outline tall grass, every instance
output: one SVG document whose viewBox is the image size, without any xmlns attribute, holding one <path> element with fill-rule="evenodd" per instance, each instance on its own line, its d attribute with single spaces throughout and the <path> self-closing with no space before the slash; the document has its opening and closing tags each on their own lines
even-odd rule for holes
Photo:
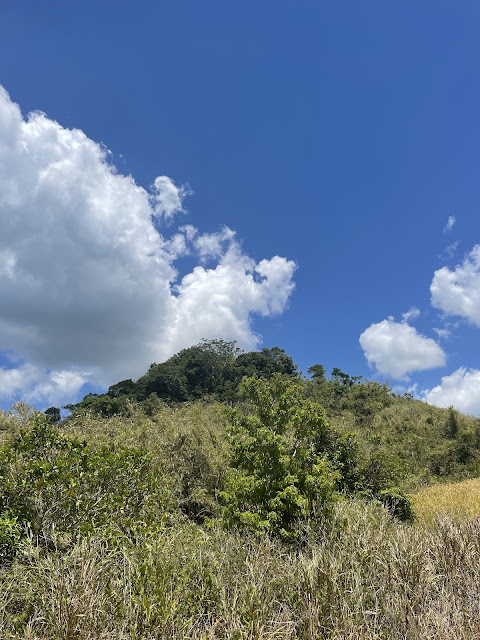
<svg viewBox="0 0 480 640">
<path fill-rule="evenodd" d="M 480 522 L 477 518 L 460 524 L 446 517 L 429 526 L 395 525 L 383 510 L 370 505 L 342 503 L 337 505 L 332 526 L 318 539 L 318 532 L 295 549 L 265 538 L 247 539 L 215 529 L 208 531 L 188 522 L 164 530 L 153 537 L 147 533 L 130 538 L 103 539 L 99 536 L 78 540 L 71 548 L 46 551 L 31 540 L 24 547 L 21 557 L 1 575 L 0 622 L 3 639 L 61 640 L 190 638 L 195 639 L 358 639 L 468 639 L 480 637 Z"/>
<path fill-rule="evenodd" d="M 66 424 L 62 430 L 87 441 L 90 447 L 140 447 L 148 451 L 160 482 L 172 487 L 174 515 L 154 523 L 109 521 L 95 518 L 96 526 L 84 535 L 49 521 L 49 534 L 25 539 L 14 561 L 0 568 L 0 640 L 62 640 L 275 640 L 444 640 L 480 638 L 480 519 L 473 517 L 456 519 L 447 514 L 420 519 L 414 526 L 395 523 L 381 506 L 357 501 L 337 502 L 330 521 L 322 530 L 312 527 L 298 544 L 285 544 L 265 536 L 251 537 L 223 530 L 215 521 L 216 495 L 221 490 L 225 468 L 225 417 L 221 407 L 196 404 L 176 409 L 161 405 L 152 417 L 133 411 L 129 418 L 100 419 L 82 415 Z M 0 429 L 6 438 L 30 421 L 27 407 L 11 416 L 0 416 Z M 206 514 L 212 518 L 208 527 L 203 520 Z"/>
</svg>

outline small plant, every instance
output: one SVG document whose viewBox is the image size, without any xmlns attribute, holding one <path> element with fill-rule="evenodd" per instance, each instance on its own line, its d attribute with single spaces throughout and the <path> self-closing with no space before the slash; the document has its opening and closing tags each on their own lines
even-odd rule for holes
<svg viewBox="0 0 480 640">
<path fill-rule="evenodd" d="M 16 517 L 5 514 L 0 517 L 0 565 L 7 561 L 12 560 L 16 553 L 22 537 L 22 529 Z"/>
<path fill-rule="evenodd" d="M 412 522 L 415 518 L 415 513 L 414 513 L 412 500 L 401 491 L 398 489 L 394 488 L 380 491 L 378 495 L 378 500 L 383 504 L 393 517 L 404 522 Z"/>
</svg>

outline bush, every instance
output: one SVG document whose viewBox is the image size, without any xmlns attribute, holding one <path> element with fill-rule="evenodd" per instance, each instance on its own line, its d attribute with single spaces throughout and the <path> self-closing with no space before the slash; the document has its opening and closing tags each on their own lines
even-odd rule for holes
<svg viewBox="0 0 480 640">
<path fill-rule="evenodd" d="M 74 536 L 80 533 L 86 533 L 113 522 L 119 529 L 128 529 L 132 523 L 143 522 L 147 525 L 159 518 L 168 506 L 168 488 L 159 470 L 153 467 L 150 454 L 141 449 L 109 446 L 93 448 L 84 441 L 64 435 L 54 428 L 44 414 L 38 414 L 33 418 L 30 428 L 22 429 L 16 437 L 0 451 L 0 512 L 7 511 L 17 517 L 19 522 L 27 522 L 35 533 L 48 531 L 52 526 L 58 531 L 64 531 Z"/>
<path fill-rule="evenodd" d="M 446 437 L 451 439 L 455 439 L 458 435 L 459 431 L 459 426 L 457 416 L 455 411 L 451 405 L 448 410 L 448 415 L 447 417 L 445 431 L 446 429 Z"/>
<path fill-rule="evenodd" d="M 378 495 L 378 499 L 386 508 L 392 516 L 404 522 L 410 522 L 414 520 L 415 516 L 413 508 L 413 504 L 409 497 L 399 490 L 395 488 L 393 489 L 388 489 L 380 491 Z"/>
<path fill-rule="evenodd" d="M 16 553 L 22 536 L 22 529 L 16 517 L 12 517 L 5 514 L 4 516 L 0 517 L 0 565 L 7 561 L 12 560 Z"/>
<path fill-rule="evenodd" d="M 320 406 L 303 400 L 301 389 L 297 384 L 279 375 L 275 375 L 268 381 L 245 377 L 240 389 L 246 401 L 246 412 L 236 408 L 230 411 L 231 470 L 227 476 L 225 491 L 221 494 L 224 501 L 223 520 L 229 526 L 238 525 L 254 531 L 266 531 L 287 539 L 298 537 L 300 532 L 299 523 L 309 517 L 325 517 L 334 501 L 334 491 L 341 476 L 329 463 L 325 446 L 330 440 L 331 431 Z"/>
</svg>

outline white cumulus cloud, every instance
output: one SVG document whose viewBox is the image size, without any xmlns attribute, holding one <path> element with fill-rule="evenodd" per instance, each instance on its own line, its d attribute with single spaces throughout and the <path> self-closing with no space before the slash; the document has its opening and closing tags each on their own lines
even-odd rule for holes
<svg viewBox="0 0 480 640">
<path fill-rule="evenodd" d="M 460 316 L 480 328 L 480 245 L 476 245 L 463 261 L 452 270 L 447 267 L 443 267 L 435 272 L 430 288 L 432 305 L 447 315 Z"/>
<path fill-rule="evenodd" d="M 374 323 L 361 334 L 359 341 L 369 364 L 375 366 L 379 373 L 401 380 L 408 380 L 408 374 L 414 372 L 428 369 L 445 365 L 446 357 L 444 352 L 438 344 L 432 339 L 419 334 L 416 329 L 405 322 L 397 322 L 391 317 L 378 323 Z"/>
<path fill-rule="evenodd" d="M 294 262 L 278 256 L 256 263 L 242 253 L 233 233 L 225 227 L 219 234 L 201 235 L 190 225 L 179 228 L 168 237 L 159 232 L 154 219 L 171 221 L 176 213 L 184 213 L 182 201 L 188 191 L 165 176 L 157 177 L 150 193 L 128 176 L 121 175 L 108 161 L 108 152 L 78 129 L 67 130 L 41 113 L 32 113 L 25 119 L 4 89 L 0 87 L 0 352 L 15 353 L 16 367 L 0 369 L 0 393 L 22 391 L 32 397 L 71 399 L 85 380 L 105 386 L 126 377 L 137 378 L 154 361 L 158 362 L 203 338 L 237 339 L 241 348 L 255 347 L 259 338 L 251 330 L 252 313 L 267 316 L 283 312 L 293 289 Z M 217 265 L 196 267 L 179 282 L 174 260 L 188 253 L 198 256 L 198 261 L 214 257 Z"/>
<path fill-rule="evenodd" d="M 253 349 L 258 341 L 258 337 L 251 332 L 249 317 L 252 312 L 265 316 L 278 314 L 284 309 L 294 286 L 291 276 L 294 264 L 276 256 L 270 260 L 263 260 L 258 264 L 240 254 L 237 246 L 233 245 L 217 266 L 213 270 L 198 266 L 189 274 L 184 277 L 177 288 L 178 296 L 175 298 L 170 326 L 166 333 L 169 343 L 175 352 L 182 347 L 184 332 L 190 336 L 190 343 L 199 341 L 204 337 L 219 335 L 229 340 L 237 340 L 244 348 Z M 212 334 L 212 326 L 215 330 Z"/>
<path fill-rule="evenodd" d="M 451 406 L 462 412 L 480 417 L 480 370 L 476 369 L 468 369 L 461 367 L 450 375 L 441 378 L 441 384 L 431 389 L 424 392 L 423 399 L 428 403 L 436 406 L 445 408 Z"/>
</svg>

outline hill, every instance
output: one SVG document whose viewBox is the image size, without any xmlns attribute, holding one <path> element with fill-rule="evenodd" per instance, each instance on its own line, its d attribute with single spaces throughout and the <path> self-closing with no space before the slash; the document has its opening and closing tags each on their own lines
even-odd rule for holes
<svg viewBox="0 0 480 640">
<path fill-rule="evenodd" d="M 85 412 L 104 417 L 130 415 L 133 409 L 152 416 L 166 403 L 177 408 L 191 401 L 206 403 L 218 402 L 231 406 L 239 402 L 238 388 L 245 375 L 268 379 L 275 374 L 280 374 L 302 385 L 306 398 L 321 405 L 329 422 L 341 432 L 354 434 L 363 457 L 370 461 L 372 477 L 376 475 L 380 484 L 395 484 L 408 491 L 432 483 L 465 479 L 480 476 L 480 420 L 459 413 L 452 409 L 439 409 L 414 399 L 409 394 L 397 395 L 386 385 L 349 375 L 335 367 L 328 377 L 322 365 L 316 364 L 309 368 L 310 380 L 303 377 L 293 359 L 279 347 L 265 348 L 258 352 L 241 353 L 232 341 L 210 340 L 183 350 L 162 364 L 153 363 L 145 374 L 137 381 L 125 380 L 111 386 L 104 395 L 90 394 L 77 404 L 68 406 L 74 416 Z"/>
<path fill-rule="evenodd" d="M 289 355 L 277 348 L 240 355 L 232 344 L 215 341 L 185 350 L 162 365 L 153 365 L 141 379 L 114 384 L 105 395 L 84 397 L 67 419 L 56 424 L 58 411 L 38 412 L 21 404 L 0 415 L 0 629 L 5 639 L 71 640 L 92 638 L 140 640 L 171 638 L 253 639 L 374 638 L 473 638 L 479 636 L 479 519 L 465 518 L 457 522 L 433 505 L 439 483 L 479 476 L 479 420 L 394 394 L 387 386 L 346 374 L 335 368 L 328 377 L 320 364 L 310 367 L 311 379 L 302 378 Z M 407 492 L 433 484 L 413 497 L 422 517 L 415 520 Z M 458 489 L 444 483 L 446 493 Z"/>
<path fill-rule="evenodd" d="M 0 628 L 4 639 L 85 640 L 93 638 L 136 640 L 179 638 L 225 640 L 233 638 L 308 640 L 318 637 L 370 640 L 374 638 L 478 638 L 480 549 L 479 519 L 457 523 L 445 516 L 428 524 L 400 524 L 377 502 L 367 502 L 361 497 L 336 501 L 327 519 L 317 527 L 313 521 L 294 544 L 266 534 L 224 528 L 218 521 L 202 522 L 200 517 L 217 509 L 218 489 L 227 472 L 227 417 L 221 405 L 196 402 L 172 406 L 162 403 L 151 416 L 132 406 L 129 415 L 104 417 L 78 413 L 57 429 L 43 422 L 40 416 L 22 406 L 2 417 L 0 552 L 2 563 L 0 574 Z M 409 400 L 398 402 L 399 415 L 413 407 L 420 414 L 422 410 Z M 437 412 L 432 419 L 438 427 L 448 419 L 448 411 Z"/>
</svg>

